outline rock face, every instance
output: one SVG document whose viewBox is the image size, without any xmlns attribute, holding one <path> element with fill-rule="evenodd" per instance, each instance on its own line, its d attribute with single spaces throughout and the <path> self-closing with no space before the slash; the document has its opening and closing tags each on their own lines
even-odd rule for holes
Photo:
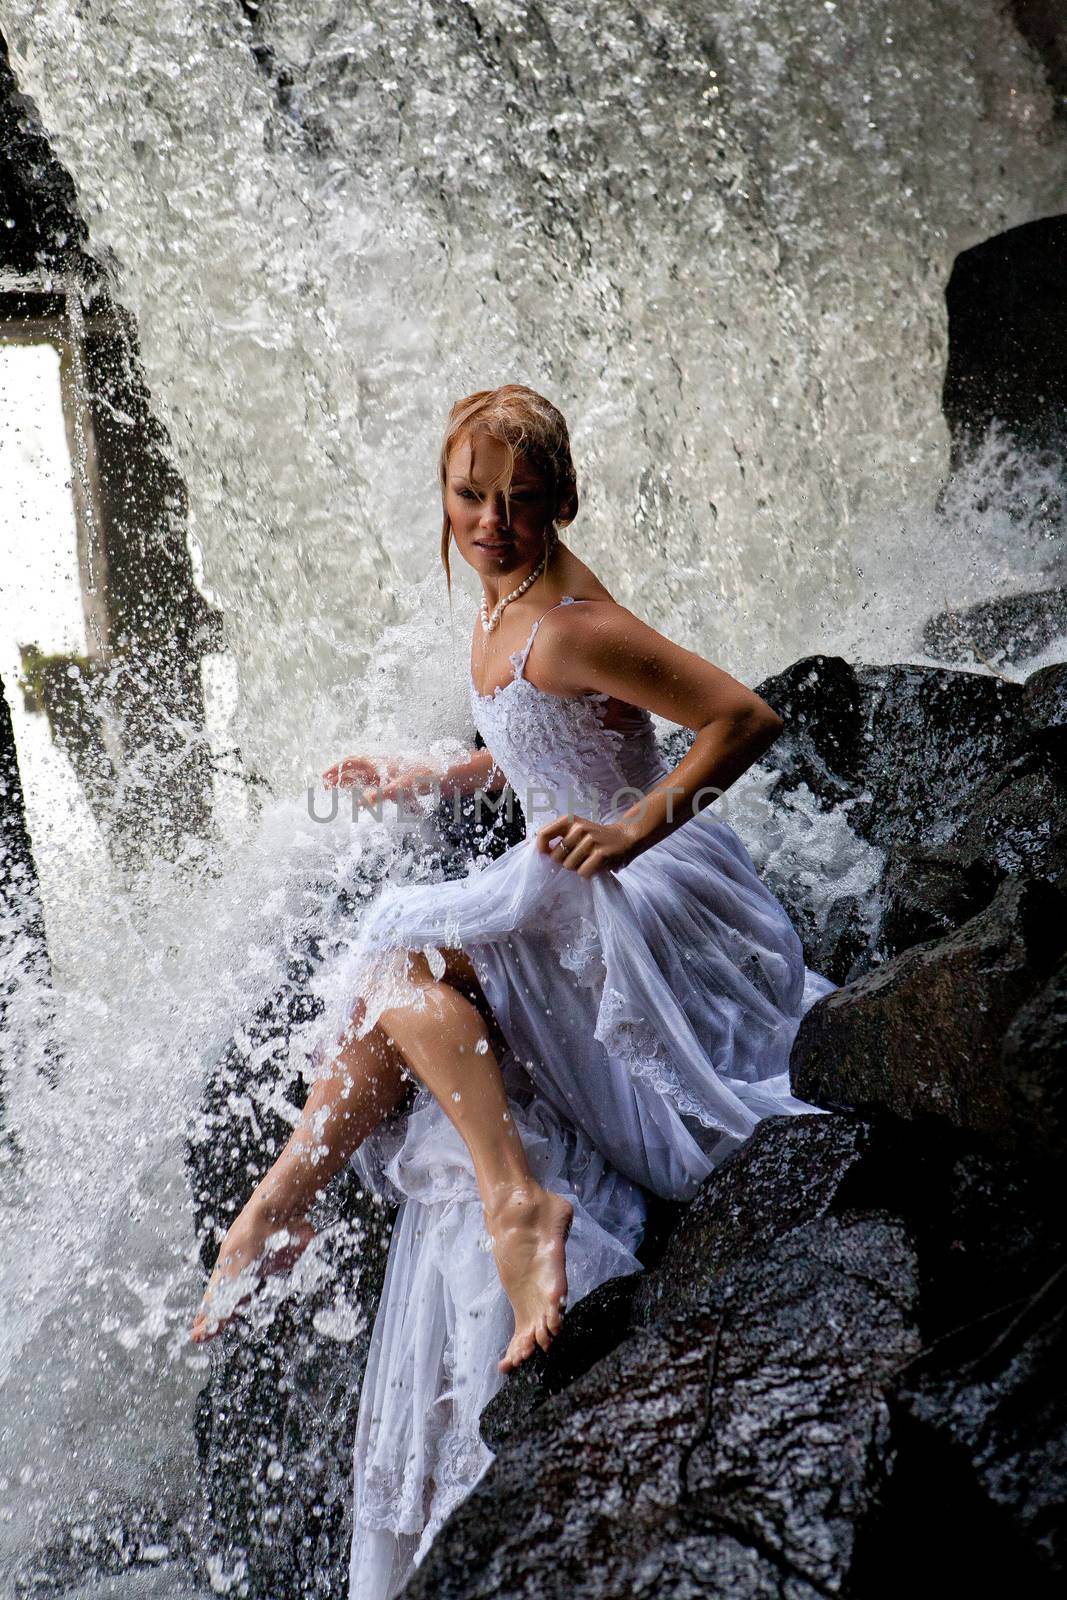
<svg viewBox="0 0 1067 1600">
<path fill-rule="evenodd" d="M 815 1596 L 840 1589 L 854 1558 L 857 1523 L 885 1474 L 889 1434 L 886 1395 L 894 1369 L 916 1351 L 917 1270 L 911 1242 L 899 1224 L 877 1212 L 823 1218 L 790 1232 L 765 1252 L 738 1261 L 705 1281 L 688 1303 L 639 1331 L 564 1393 L 548 1401 L 522 1435 L 502 1451 L 494 1472 L 457 1514 L 405 1594 L 410 1597 L 526 1595 L 600 1597 L 658 1596 L 669 1593 Z"/>
<path fill-rule="evenodd" d="M 986 910 L 944 939 L 917 947 L 825 998 L 803 1020 L 792 1055 L 794 1092 L 814 1105 L 870 1109 L 883 1108 L 902 1118 L 930 1117 L 992 1139 L 1012 1150 L 1026 1149 L 1049 1131 L 1041 1126 L 1045 1095 L 1035 1082 L 1032 1099 L 1019 1094 L 1016 1072 L 1002 1070 L 1005 1035 L 1016 1016 L 1035 995 L 1067 940 L 1067 902 L 1054 888 L 1035 880 L 1008 880 Z M 1055 1077 L 1055 1062 L 1039 1048 L 1025 1052 L 1029 1072 L 1044 1061 L 1049 1079 Z"/>
<path fill-rule="evenodd" d="M 1064 419 L 1067 414 L 1067 332 L 1061 312 L 1067 290 L 1067 216 L 1045 216 L 986 240 L 957 256 L 946 290 L 950 351 L 942 402 L 957 461 L 994 421 L 1031 449 L 1061 450 L 1066 441 Z M 1022 28 L 1044 56 L 1051 76 L 1062 75 L 1065 38 L 1061 13 L 1042 13 L 1042 6 L 1027 0 L 1014 6 Z"/>
<path fill-rule="evenodd" d="M 938 613 L 925 624 L 922 635 L 924 650 L 935 659 L 976 665 L 982 660 L 1001 665 L 1023 662 L 1045 650 L 1067 632 L 1067 590 L 1059 587 L 1027 592 L 981 602 L 958 611 Z"/>
<path fill-rule="evenodd" d="M 1032 1594 L 1051 1594 L 1060 1560 L 1053 1509 L 1065 1481 L 1065 1414 L 1058 1377 L 1064 1354 L 1061 1221 L 1031 1163 L 976 1151 L 966 1133 L 893 1119 L 816 1116 L 769 1119 L 708 1181 L 670 1238 L 658 1267 L 600 1291 L 570 1313 L 589 1324 L 600 1314 L 613 1348 L 576 1377 L 558 1360 L 563 1341 L 541 1363 L 539 1384 L 518 1373 L 486 1413 L 484 1428 L 499 1456 L 488 1476 L 449 1522 L 406 1591 L 407 1600 L 535 1596 L 799 1596 L 883 1594 L 882 1572 L 904 1578 L 919 1504 L 932 1536 L 941 1516 L 963 1541 L 976 1517 L 981 1526 L 958 1570 L 1026 1572 Z M 506 1401 L 513 1390 L 525 1404 L 507 1420 Z"/>
<path fill-rule="evenodd" d="M 894 1404 L 895 1429 L 902 1453 L 900 1471 L 936 1493 L 942 1462 L 965 1462 L 972 1482 L 961 1486 L 962 1511 L 978 1507 L 990 1525 L 981 1530 L 968 1566 L 987 1583 L 1005 1579 L 1014 1568 L 1014 1581 L 1029 1592 L 1044 1592 L 1050 1573 L 1063 1573 L 1065 1563 L 1063 1508 L 1063 1454 L 1067 1425 L 1067 1401 L 1062 1382 L 1054 1381 L 1067 1343 L 1067 1274 L 1061 1264 L 1024 1299 L 1012 1302 L 975 1327 L 967 1328 L 946 1347 L 910 1362 Z M 956 1527 L 963 1534 L 963 1518 L 957 1514 Z"/>
<path fill-rule="evenodd" d="M 811 964 L 840 983 L 913 946 L 959 927 L 987 906 L 1004 878 L 1024 874 L 1055 883 L 1067 870 L 1067 778 L 1063 761 L 1064 670 L 1049 667 L 1021 686 L 986 675 L 915 666 L 853 667 L 838 658 L 811 657 L 758 687 L 760 694 L 786 719 L 786 730 L 768 758 L 778 775 L 770 798 L 779 801 L 803 784 L 823 811 L 843 806 L 855 835 L 886 853 L 881 881 L 862 917 L 850 902 L 837 903 L 814 928 L 795 884 L 779 876 L 773 885 L 795 914 Z"/>
<path fill-rule="evenodd" d="M 1023 709 L 1028 727 L 1037 745 L 1052 757 L 1061 772 L 1067 764 L 1067 665 L 1060 663 L 1035 672 L 1027 681 L 1024 688 Z"/>
<path fill-rule="evenodd" d="M 1001 1056 L 1001 1069 L 1005 1092 L 1012 1098 L 1017 1121 L 1026 1116 L 1036 1149 L 1051 1156 L 1062 1150 L 1067 1129 L 1067 963 L 1062 962 L 1048 979 L 1018 1011 L 1007 1031 Z"/>
<path fill-rule="evenodd" d="M 970 797 L 982 776 L 997 770 L 1026 743 L 1020 712 L 1023 689 L 990 676 L 907 665 L 856 668 L 837 658 L 810 657 L 760 685 L 757 692 L 786 720 L 786 731 L 773 747 L 770 764 L 780 770 L 779 793 L 805 782 L 822 805 L 848 803 L 850 824 L 863 839 L 885 848 L 946 841 L 969 814 Z"/>
</svg>

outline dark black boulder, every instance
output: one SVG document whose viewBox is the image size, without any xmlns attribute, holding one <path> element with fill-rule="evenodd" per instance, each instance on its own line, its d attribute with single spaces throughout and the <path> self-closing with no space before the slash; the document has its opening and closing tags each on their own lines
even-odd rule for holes
<svg viewBox="0 0 1067 1600">
<path fill-rule="evenodd" d="M 674 1226 L 651 1253 L 647 1234 L 640 1254 L 649 1270 L 605 1283 L 569 1310 L 560 1335 L 546 1354 L 538 1350 L 509 1380 L 483 1413 L 482 1434 L 490 1447 L 496 1450 L 511 1431 L 522 1427 L 547 1399 L 564 1389 L 636 1329 L 678 1309 L 690 1296 L 703 1294 L 711 1278 L 752 1251 L 769 1246 L 791 1228 L 809 1222 L 832 1209 L 851 1170 L 866 1157 L 870 1135 L 860 1120 L 814 1114 L 810 1116 L 768 1118 L 759 1124 L 749 1139 L 713 1172 L 689 1206 L 673 1206 Z"/>
<path fill-rule="evenodd" d="M 643 1276 L 637 1273 L 609 1280 L 578 1302 L 567 1314 L 559 1334 L 547 1353 L 535 1348 L 534 1354 L 512 1375 L 482 1413 L 480 1430 L 485 1443 L 496 1452 L 508 1435 L 527 1426 L 530 1418 L 552 1395 L 562 1392 L 619 1344 L 631 1332 L 634 1296 Z"/>
<path fill-rule="evenodd" d="M 1066 1569 L 1063 1510 L 1067 1493 L 1067 1268 L 1062 1257 L 1041 1281 L 937 1341 L 905 1367 L 889 1408 L 896 1470 L 860 1563 L 861 1593 L 894 1593 L 914 1581 L 914 1548 L 924 1549 L 924 1573 L 932 1592 L 1019 1593 L 1041 1600 L 1061 1593 Z"/>
<path fill-rule="evenodd" d="M 1067 1147 L 1067 962 L 1062 964 L 1019 1010 L 1007 1030 L 1001 1055 L 1001 1073 L 1014 1107 L 1016 1120 L 1027 1126 L 1031 1147 L 1053 1159 Z"/>
<path fill-rule="evenodd" d="M 793 915 L 809 964 L 840 984 L 917 942 L 952 930 L 987 905 L 1004 874 L 1015 870 L 1057 877 L 1067 823 L 1067 794 L 1024 713 L 1022 687 L 988 675 L 906 665 L 855 668 L 835 658 L 812 657 L 759 686 L 761 695 L 786 719 L 786 729 L 766 759 L 777 775 L 768 796 L 773 806 L 790 806 L 804 785 L 816 810 L 840 809 L 859 841 L 886 853 L 881 883 L 863 898 L 847 890 L 814 907 L 806 883 L 814 867 L 792 878 L 779 860 L 771 885 Z"/>
<path fill-rule="evenodd" d="M 1045 883 L 1007 881 L 988 908 L 947 938 L 915 947 L 884 966 L 823 998 L 804 1018 L 793 1050 L 791 1075 L 794 1093 L 814 1104 L 860 1110 L 883 1109 L 906 1119 L 933 1117 L 1013 1150 L 1026 1135 L 1026 1120 L 1001 1068 L 1002 1043 L 1012 1020 L 1045 980 L 1067 940 L 1064 897 Z"/>
<path fill-rule="evenodd" d="M 854 798 L 862 777 L 864 753 L 861 746 L 862 696 L 856 669 L 840 657 L 814 656 L 800 660 L 778 675 L 759 684 L 756 691 L 786 723 L 768 758 L 768 764 L 782 773 L 780 788 L 793 788 L 804 782 L 823 805 L 831 805 Z"/>
<path fill-rule="evenodd" d="M 601 1600 L 674 1595 L 811 1597 L 846 1587 L 860 1528 L 888 1473 L 888 1392 L 895 1370 L 919 1348 L 915 1320 L 918 1287 L 913 1248 L 899 1223 L 878 1213 L 849 1213 L 808 1223 L 708 1280 L 701 1294 L 632 1336 L 564 1392 L 549 1400 L 520 1434 L 509 1436 L 491 1472 L 453 1517 L 405 1591 L 406 1600 L 535 1596 Z"/>
<path fill-rule="evenodd" d="M 781 795 L 804 782 L 823 808 L 847 802 L 850 826 L 865 840 L 886 850 L 919 843 L 929 847 L 947 839 L 966 818 L 975 786 L 1002 766 L 1023 744 L 1020 728 L 1021 687 L 987 675 L 908 665 L 852 667 L 837 658 L 812 656 L 759 686 L 758 692 L 786 720 L 786 728 L 766 759 L 780 774 L 774 793 Z"/>
<path fill-rule="evenodd" d="M 996 666 L 1015 665 L 1041 653 L 1067 634 L 1067 589 L 1056 587 L 989 599 L 956 611 L 945 611 L 929 619 L 924 626 L 922 636 L 923 650 L 934 659 L 966 665 L 990 664 Z"/>
<path fill-rule="evenodd" d="M 710 1278 L 749 1255 L 767 1248 L 791 1229 L 816 1219 L 832 1209 L 849 1176 L 866 1157 L 869 1133 L 860 1120 L 814 1113 L 808 1116 L 767 1118 L 760 1122 L 748 1140 L 712 1173 L 676 1224 L 655 1270 L 638 1276 L 631 1315 L 635 1325 L 647 1325 L 663 1312 L 676 1309 L 691 1295 L 702 1295 Z"/>
<path fill-rule="evenodd" d="M 1057 663 L 1036 671 L 1025 681 L 1023 697 L 1023 713 L 1028 727 L 1037 744 L 1051 755 L 1061 769 L 1067 764 L 1067 663 Z"/>
</svg>

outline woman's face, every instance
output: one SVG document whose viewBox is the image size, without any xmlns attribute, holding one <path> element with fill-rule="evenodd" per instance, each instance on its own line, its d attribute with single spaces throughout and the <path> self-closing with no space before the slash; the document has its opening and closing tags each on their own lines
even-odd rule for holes
<svg viewBox="0 0 1067 1600">
<path fill-rule="evenodd" d="M 460 555 L 478 572 L 487 575 L 502 575 L 534 566 L 543 553 L 546 532 L 555 510 L 548 484 L 522 455 L 516 458 L 510 490 L 510 520 L 505 506 L 503 490 L 491 486 L 503 473 L 507 455 L 502 443 L 482 431 L 459 440 L 449 459 L 444 502 Z"/>
</svg>

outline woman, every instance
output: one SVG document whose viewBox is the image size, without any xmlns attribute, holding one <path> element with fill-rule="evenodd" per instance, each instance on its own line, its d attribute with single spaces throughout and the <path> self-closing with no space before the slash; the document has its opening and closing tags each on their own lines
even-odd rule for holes
<svg viewBox="0 0 1067 1600">
<path fill-rule="evenodd" d="M 397 1591 L 447 1515 L 492 1460 L 477 1434 L 478 1415 L 507 1372 L 553 1342 L 565 1304 L 609 1277 L 636 1270 L 646 1191 L 686 1199 L 765 1114 L 811 1110 L 788 1093 L 788 1051 L 804 1008 L 830 985 L 806 972 L 797 936 L 732 830 L 704 809 L 768 749 L 783 725 L 771 708 L 728 674 L 671 642 L 624 609 L 558 536 L 579 508 L 567 426 L 554 405 L 522 385 L 475 393 L 452 408 L 440 459 L 445 573 L 451 540 L 480 577 L 483 595 L 469 662 L 472 714 L 487 747 L 440 778 L 442 795 L 476 794 L 507 778 L 523 805 L 528 835 L 504 855 L 447 884 L 386 887 L 366 915 L 344 967 L 345 1016 L 293 1136 L 228 1233 L 192 1333 L 198 1343 L 214 1336 L 255 1281 L 292 1263 L 313 1236 L 304 1212 L 348 1158 L 368 1185 L 401 1200 L 359 1408 L 351 1595 L 367 1600 Z M 356 756 L 327 772 L 326 783 L 361 786 L 365 802 L 399 797 L 429 775 L 425 768 L 389 775 Z M 655 741 L 651 712 L 694 730 L 693 747 L 670 772 Z M 412 1076 L 423 1087 L 406 1115 L 403 1104 Z"/>
</svg>

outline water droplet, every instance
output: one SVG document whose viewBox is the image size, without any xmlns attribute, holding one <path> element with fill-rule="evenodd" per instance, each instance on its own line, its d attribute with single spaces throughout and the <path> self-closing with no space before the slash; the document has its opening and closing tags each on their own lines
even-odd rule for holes
<svg viewBox="0 0 1067 1600">
<path fill-rule="evenodd" d="M 461 1092 L 457 1090 L 452 1092 L 451 1097 L 452 1101 L 458 1103 L 461 1099 Z"/>
<path fill-rule="evenodd" d="M 482 1038 L 476 1043 L 475 1048 L 476 1053 L 483 1055 L 488 1053 L 489 1047 L 488 1039 Z"/>
</svg>

